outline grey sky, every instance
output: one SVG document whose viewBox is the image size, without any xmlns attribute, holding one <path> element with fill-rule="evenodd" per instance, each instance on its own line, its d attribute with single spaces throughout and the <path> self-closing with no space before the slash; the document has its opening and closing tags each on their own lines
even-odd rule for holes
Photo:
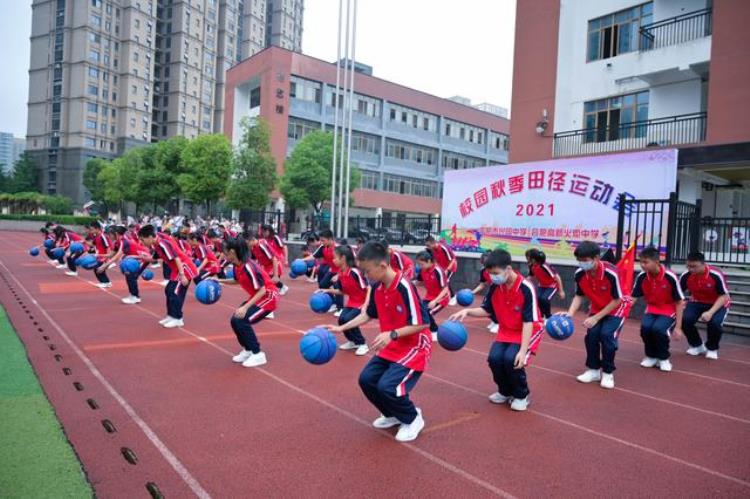
<svg viewBox="0 0 750 499">
<path fill-rule="evenodd" d="M 357 60 L 373 66 L 376 76 L 443 97 L 448 97 L 456 94 L 471 98 L 474 103 L 488 102 L 510 108 L 515 8 L 515 0 L 359 0 Z M 26 107 L 28 92 L 29 37 L 31 22 L 31 0 L 0 0 L 0 45 L 2 52 L 2 76 L 0 80 L 0 131 L 9 132 L 24 137 L 26 130 Z M 338 0 L 306 0 L 303 49 L 309 55 L 331 61 L 336 58 Z"/>
</svg>

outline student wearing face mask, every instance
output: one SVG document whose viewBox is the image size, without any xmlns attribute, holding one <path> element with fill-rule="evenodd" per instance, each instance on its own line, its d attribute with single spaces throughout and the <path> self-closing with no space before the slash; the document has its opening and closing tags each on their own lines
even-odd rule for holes
<svg viewBox="0 0 750 499">
<path fill-rule="evenodd" d="M 465 309 L 451 316 L 449 320 L 462 321 L 466 316 L 479 317 L 491 317 L 499 326 L 497 337 L 490 350 L 488 360 L 498 391 L 488 396 L 491 403 L 498 404 L 510 403 L 510 409 L 517 411 L 525 411 L 529 403 L 529 391 L 525 369 L 531 355 L 535 353 L 541 340 L 544 322 L 539 309 L 535 287 L 511 266 L 511 256 L 506 250 L 495 250 L 490 253 L 484 264 L 492 283 L 481 307 Z"/>
<path fill-rule="evenodd" d="M 585 344 L 587 353 L 586 364 L 587 370 L 576 378 L 580 383 L 588 383 L 599 381 L 602 388 L 610 389 L 614 388 L 615 355 L 618 348 L 618 337 L 624 323 L 627 307 L 624 301 L 616 266 L 600 260 L 600 245 L 591 241 L 582 241 L 573 252 L 579 264 L 579 269 L 575 272 L 576 294 L 567 312 L 561 315 L 574 316 L 583 303 L 584 296 L 590 301 L 589 315 L 582 323 L 587 329 Z"/>
</svg>

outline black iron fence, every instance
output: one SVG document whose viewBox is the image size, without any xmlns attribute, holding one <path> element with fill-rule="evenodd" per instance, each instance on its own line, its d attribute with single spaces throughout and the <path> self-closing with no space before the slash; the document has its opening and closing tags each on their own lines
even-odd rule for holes
<svg viewBox="0 0 750 499">
<path fill-rule="evenodd" d="M 642 26 L 640 30 L 640 50 L 645 51 L 682 43 L 711 35 L 712 29 L 712 10 L 708 8 L 684 14 Z"/>
<path fill-rule="evenodd" d="M 718 218 L 701 216 L 702 205 L 700 199 L 694 204 L 678 201 L 676 193 L 672 193 L 668 199 L 627 199 L 622 195 L 619 200 L 616 254 L 618 261 L 623 251 L 635 241 L 638 249 L 648 246 L 654 246 L 662 252 L 665 263 L 684 262 L 691 251 L 702 251 L 709 262 L 728 264 L 750 264 L 748 253 L 748 239 L 750 239 L 750 218 Z"/>
<path fill-rule="evenodd" d="M 707 116 L 705 112 L 696 113 L 625 123 L 554 133 L 553 152 L 555 157 L 560 157 L 603 153 L 623 150 L 640 149 L 651 147 L 664 147 L 677 144 L 686 144 L 699 143 L 705 141 Z"/>
</svg>

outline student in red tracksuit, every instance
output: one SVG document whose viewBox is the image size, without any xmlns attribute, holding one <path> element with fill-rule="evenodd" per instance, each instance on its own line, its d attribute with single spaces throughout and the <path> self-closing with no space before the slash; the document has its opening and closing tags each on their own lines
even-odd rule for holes
<svg viewBox="0 0 750 499">
<path fill-rule="evenodd" d="M 485 261 L 485 268 L 490 275 L 492 283 L 481 307 L 461 310 L 449 319 L 462 321 L 466 316 L 482 317 L 492 316 L 500 326 L 498 335 L 489 352 L 488 362 L 499 391 L 488 396 L 491 403 L 504 404 L 509 402 L 512 410 L 525 411 L 529 404 L 529 391 L 525 369 L 531 355 L 535 354 L 543 334 L 544 322 L 539 309 L 535 287 L 513 268 L 511 255 L 506 250 L 493 250 Z"/>
<path fill-rule="evenodd" d="M 280 262 L 284 266 L 288 266 L 288 248 L 284 243 L 280 236 L 275 232 L 274 228 L 270 225 L 267 224 L 262 226 L 262 234 L 264 239 L 268 242 L 272 249 L 276 252 Z"/>
<path fill-rule="evenodd" d="M 401 273 L 405 278 L 410 280 L 414 278 L 414 264 L 412 260 L 402 252 L 394 249 L 390 247 L 387 241 L 383 240 L 382 243 L 388 250 L 390 257 L 390 264 L 394 271 Z"/>
<path fill-rule="evenodd" d="M 66 275 L 71 276 L 77 276 L 77 269 L 74 261 L 81 256 L 86 250 L 86 246 L 83 237 L 82 237 L 73 231 L 66 229 L 62 226 L 56 226 L 53 231 L 55 238 L 55 242 L 56 246 L 64 248 L 68 253 L 66 261 L 67 267 Z M 84 246 L 84 250 L 76 252 L 69 251 L 70 247 L 72 243 L 78 243 Z"/>
<path fill-rule="evenodd" d="M 644 297 L 647 307 L 641 321 L 641 335 L 644 345 L 645 356 L 640 365 L 648 368 L 658 366 L 661 371 L 668 372 L 672 369 L 669 350 L 670 338 L 679 339 L 682 335 L 681 329 L 684 306 L 684 296 L 677 276 L 661 264 L 659 250 L 652 247 L 647 247 L 642 250 L 639 256 L 640 264 L 643 271 L 636 277 L 632 294 L 632 298 Z"/>
<path fill-rule="evenodd" d="M 690 346 L 686 353 L 692 356 L 704 354 L 707 359 L 718 359 L 719 342 L 723 333 L 723 323 L 730 305 L 730 297 L 724 274 L 718 269 L 705 263 L 705 255 L 699 252 L 692 252 L 687 257 L 686 261 L 687 271 L 682 274 L 680 280 L 683 291 L 689 293 L 690 297 L 683 314 L 682 327 Z M 696 326 L 698 321 L 706 322 L 707 326 L 707 339 L 704 345 Z"/>
<path fill-rule="evenodd" d="M 118 252 L 120 258 L 129 257 L 138 259 L 141 263 L 139 269 L 135 272 L 124 275 L 129 292 L 129 296 L 125 297 L 120 300 L 125 304 L 137 304 L 141 302 L 138 283 L 138 279 L 152 260 L 152 252 L 142 245 L 138 239 L 134 239 L 132 233 L 124 228 L 120 226 L 115 228 L 115 232 L 118 238 Z"/>
<path fill-rule="evenodd" d="M 451 299 L 450 300 L 449 305 L 453 306 L 457 305 L 456 299 L 453 291 L 450 285 L 451 278 L 457 270 L 457 265 L 458 261 L 452 249 L 443 241 L 438 241 L 434 236 L 428 236 L 425 240 L 425 244 L 428 250 L 432 252 L 435 259 L 436 264 L 444 270 L 448 280 Z"/>
<path fill-rule="evenodd" d="M 573 317 L 583 303 L 584 296 L 590 301 L 589 315 L 582 323 L 587 329 L 585 341 L 587 355 L 586 362 L 587 370 L 576 378 L 580 383 L 590 383 L 599 380 L 601 388 L 610 389 L 614 388 L 615 355 L 618 348 L 618 340 L 629 305 L 624 301 L 617 270 L 615 266 L 608 262 L 601 261 L 599 244 L 591 241 L 583 241 L 575 248 L 574 255 L 579 263 L 579 269 L 575 271 L 576 293 L 567 312 L 561 314 Z"/>
<path fill-rule="evenodd" d="M 313 251 L 312 255 L 303 258 L 304 261 L 313 260 L 319 260 L 317 280 L 319 289 L 326 289 L 334 287 L 334 277 L 339 273 L 339 269 L 334 260 L 334 251 L 337 245 L 331 230 L 327 229 L 320 232 L 320 245 Z M 343 299 L 341 295 L 334 295 L 334 303 L 329 311 L 333 313 L 343 309 Z"/>
<path fill-rule="evenodd" d="M 240 363 L 245 367 L 257 367 L 267 363 L 267 356 L 261 349 L 260 344 L 254 331 L 253 326 L 265 318 L 277 308 L 279 295 L 275 284 L 264 270 L 250 259 L 250 253 L 247 243 L 242 238 L 230 238 L 223 242 L 223 252 L 228 262 L 234 266 L 234 279 L 221 281 L 227 284 L 238 284 L 249 294 L 249 298 L 236 309 L 230 321 L 231 326 L 243 350 L 232 358 L 233 362 Z"/>
<path fill-rule="evenodd" d="M 220 265 L 218 259 L 212 250 L 208 249 L 202 241 L 202 237 L 200 233 L 190 233 L 187 239 L 191 249 L 191 255 L 195 260 L 200 262 L 197 266 L 198 275 L 194 279 L 195 285 L 208 277 L 217 276 L 220 270 Z"/>
<path fill-rule="evenodd" d="M 92 221 L 87 227 L 89 235 L 91 238 L 96 252 L 97 264 L 94 268 L 94 274 L 99 282 L 97 286 L 101 288 L 110 288 L 112 285 L 110 280 L 106 273 L 108 267 L 110 262 L 109 259 L 114 253 L 111 241 L 107 235 L 103 232 L 101 224 L 97 221 Z"/>
<path fill-rule="evenodd" d="M 144 225 L 139 231 L 139 238 L 142 244 L 153 250 L 157 258 L 163 261 L 169 269 L 169 282 L 165 288 L 167 316 L 158 322 L 165 328 L 174 328 L 184 326 L 183 315 L 183 305 L 190 284 L 197 274 L 197 270 L 191 258 L 182 251 L 173 239 L 156 234 L 154 227 L 150 225 Z"/>
<path fill-rule="evenodd" d="M 371 344 L 371 349 L 377 352 L 364 368 L 359 376 L 359 384 L 366 397 L 382 414 L 373 422 L 373 426 L 381 429 L 400 426 L 395 440 L 406 442 L 416 439 L 425 425 L 421 410 L 414 405 L 409 396 L 428 364 L 433 343 L 427 325 L 428 321 L 427 312 L 421 305 L 418 293 L 411 282 L 391 267 L 387 247 L 380 242 L 370 241 L 358 251 L 358 265 L 374 283 L 366 311 L 347 323 L 339 326 L 328 326 L 333 332 L 343 332 L 363 325 L 373 318 L 379 318 L 380 332 Z"/>
<path fill-rule="evenodd" d="M 450 293 L 448 287 L 448 281 L 443 269 L 435 263 L 433 254 L 429 251 L 420 251 L 415 257 L 420 269 L 418 280 L 424 284 L 425 290 L 425 295 L 422 302 L 429 312 L 430 328 L 433 341 L 437 341 L 437 334 L 438 326 L 434 318 L 435 315 L 447 306 L 450 299 Z"/>
<path fill-rule="evenodd" d="M 334 295 L 342 295 L 347 299 L 338 320 L 338 324 L 342 325 L 350 321 L 363 312 L 363 307 L 368 301 L 370 288 L 366 279 L 361 271 L 356 266 L 356 262 L 352 251 L 349 246 L 340 245 L 335 248 L 334 262 L 339 269 L 337 288 L 322 289 L 315 292 L 324 292 Z M 347 341 L 340 346 L 340 350 L 356 350 L 354 355 L 361 356 L 365 355 L 370 351 L 359 327 L 344 332 Z"/>
<path fill-rule="evenodd" d="M 255 233 L 247 232 L 244 236 L 249 249 L 253 258 L 257 261 L 260 266 L 271 278 L 275 282 L 276 286 L 279 290 L 280 295 L 285 295 L 289 288 L 281 280 L 280 270 L 282 269 L 277 253 L 271 247 L 265 239 L 258 237 Z"/>
<path fill-rule="evenodd" d="M 553 296 L 559 292 L 560 298 L 564 300 L 566 296 L 560 276 L 550 265 L 546 263 L 546 254 L 537 248 L 528 249 L 525 254 L 529 270 L 528 277 L 535 279 L 538 285 L 537 295 L 540 308 L 545 318 L 551 317 L 551 300 Z"/>
</svg>

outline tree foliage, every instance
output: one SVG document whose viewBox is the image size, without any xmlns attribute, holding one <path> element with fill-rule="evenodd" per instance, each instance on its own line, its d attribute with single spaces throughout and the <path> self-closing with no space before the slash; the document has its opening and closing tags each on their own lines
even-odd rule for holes
<svg viewBox="0 0 750 499">
<path fill-rule="evenodd" d="M 12 170 L 7 173 L 3 172 L 0 176 L 0 191 L 11 193 L 34 192 L 39 192 L 38 175 L 38 171 L 36 163 L 29 157 L 27 153 L 23 153 L 19 159 L 14 164 Z"/>
<path fill-rule="evenodd" d="M 269 195 L 276 185 L 276 163 L 270 148 L 270 127 L 265 120 L 259 119 L 254 122 L 244 119 L 241 124 L 242 128 L 242 138 L 233 158 L 231 178 L 226 193 L 226 202 L 229 207 L 235 209 L 251 209 L 260 210 L 268 203 Z"/>
<path fill-rule="evenodd" d="M 231 146 L 228 140 L 224 135 L 216 134 L 202 135 L 188 142 L 182 153 L 183 172 L 177 176 L 177 182 L 186 198 L 194 202 L 208 204 L 221 198 L 225 193 L 231 172 L 232 154 Z"/>
</svg>

